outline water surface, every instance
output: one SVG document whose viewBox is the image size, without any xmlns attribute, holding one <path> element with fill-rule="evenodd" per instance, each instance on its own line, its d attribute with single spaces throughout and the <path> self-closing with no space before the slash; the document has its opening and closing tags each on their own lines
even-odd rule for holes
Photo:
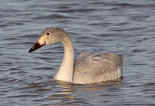
<svg viewBox="0 0 155 106">
<path fill-rule="evenodd" d="M 0 105 L 4 106 L 17 105 L 31 105 L 35 106 L 50 105 L 121 105 L 151 105 L 155 104 L 155 52 L 155 0 L 133 0 L 135 1 L 127 0 L 79 0 L 75 1 L 71 0 L 28 0 L 30 1 L 22 0 L 3 0 L 0 4 L 0 86 Z M 124 65 L 123 79 L 121 81 L 113 82 L 107 84 L 83 85 L 66 84 L 54 81 L 53 76 L 59 68 L 63 55 L 63 49 L 62 44 L 57 44 L 44 47 L 30 54 L 27 52 L 37 40 L 43 30 L 48 27 L 57 27 L 62 28 L 69 33 L 74 43 L 76 54 L 86 50 L 90 51 L 109 52 L 120 54 L 125 54 L 127 58 Z"/>
</svg>

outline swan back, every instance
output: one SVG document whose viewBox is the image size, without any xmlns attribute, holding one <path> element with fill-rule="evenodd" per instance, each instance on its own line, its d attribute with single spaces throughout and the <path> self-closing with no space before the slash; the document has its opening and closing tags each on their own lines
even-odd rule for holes
<svg viewBox="0 0 155 106">
<path fill-rule="evenodd" d="M 122 69 L 122 65 L 125 59 L 125 56 L 120 56 L 110 53 L 104 53 L 86 52 L 82 52 L 78 57 L 76 61 L 74 73 L 74 75 L 73 79 L 74 83 L 84 83 L 82 84 L 88 83 L 92 83 L 104 81 L 113 80 L 119 78 L 121 75 Z"/>
</svg>

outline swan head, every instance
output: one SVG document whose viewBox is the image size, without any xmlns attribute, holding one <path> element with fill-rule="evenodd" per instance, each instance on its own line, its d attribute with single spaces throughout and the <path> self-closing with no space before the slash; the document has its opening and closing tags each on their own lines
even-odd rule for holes
<svg viewBox="0 0 155 106">
<path fill-rule="evenodd" d="M 62 38 L 63 40 L 64 35 L 68 35 L 67 34 L 64 30 L 57 28 L 50 27 L 52 28 L 48 28 L 43 31 L 40 38 L 38 40 L 34 45 L 29 51 L 29 53 L 33 52 L 33 51 L 42 47 L 46 45 L 52 44 L 56 43 L 61 42 Z"/>
</svg>

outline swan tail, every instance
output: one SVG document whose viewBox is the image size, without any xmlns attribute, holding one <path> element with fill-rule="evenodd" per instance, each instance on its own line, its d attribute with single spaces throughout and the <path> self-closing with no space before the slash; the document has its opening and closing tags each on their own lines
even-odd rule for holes
<svg viewBox="0 0 155 106">
<path fill-rule="evenodd" d="M 124 55 L 123 54 L 122 59 L 123 64 L 126 59 L 126 56 Z"/>
<path fill-rule="evenodd" d="M 126 56 L 124 55 L 119 55 L 122 65 L 126 59 Z"/>
</svg>

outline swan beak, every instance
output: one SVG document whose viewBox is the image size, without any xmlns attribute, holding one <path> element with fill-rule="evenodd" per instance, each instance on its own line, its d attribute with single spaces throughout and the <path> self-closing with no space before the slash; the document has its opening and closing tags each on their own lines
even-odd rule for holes
<svg viewBox="0 0 155 106">
<path fill-rule="evenodd" d="M 30 48 L 29 53 L 33 52 L 33 51 L 42 47 L 46 45 L 46 41 L 47 35 L 42 35 L 44 36 L 41 36 L 31 49 Z"/>
</svg>

